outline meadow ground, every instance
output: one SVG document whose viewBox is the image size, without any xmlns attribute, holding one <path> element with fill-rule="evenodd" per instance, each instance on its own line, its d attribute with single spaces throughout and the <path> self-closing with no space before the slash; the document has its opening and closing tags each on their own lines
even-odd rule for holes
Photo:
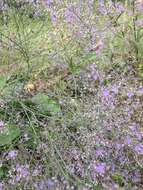
<svg viewBox="0 0 143 190">
<path fill-rule="evenodd" d="M 97 190 L 143 190 L 143 184 L 143 42 L 143 2 L 138 0 L 115 1 L 77 0 L 70 1 L 60 0 L 27 1 L 23 0 L 1 0 L 0 5 L 0 190 Z"/>
</svg>

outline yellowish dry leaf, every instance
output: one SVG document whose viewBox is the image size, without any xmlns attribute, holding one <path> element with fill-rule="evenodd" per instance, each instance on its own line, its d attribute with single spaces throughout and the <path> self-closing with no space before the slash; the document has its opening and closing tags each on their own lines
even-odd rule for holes
<svg viewBox="0 0 143 190">
<path fill-rule="evenodd" d="M 28 92 L 30 92 L 34 90 L 35 88 L 34 84 L 30 83 L 29 83 L 25 85 L 24 90 Z"/>
</svg>

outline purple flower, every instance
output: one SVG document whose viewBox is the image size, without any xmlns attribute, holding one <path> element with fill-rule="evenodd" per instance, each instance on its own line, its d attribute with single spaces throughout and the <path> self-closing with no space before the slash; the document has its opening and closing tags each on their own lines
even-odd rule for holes
<svg viewBox="0 0 143 190">
<path fill-rule="evenodd" d="M 130 109 L 127 113 L 128 117 L 131 117 L 132 113 L 132 111 Z"/>
<path fill-rule="evenodd" d="M 142 13 L 143 11 L 143 5 L 142 1 L 141 1 L 137 3 L 136 7 L 138 11 Z"/>
<path fill-rule="evenodd" d="M 108 13 L 107 9 L 106 8 L 102 2 L 97 9 L 97 13 L 98 12 L 103 15 L 107 15 Z"/>
<path fill-rule="evenodd" d="M 138 93 L 143 94 L 143 88 L 140 88 L 138 91 Z"/>
<path fill-rule="evenodd" d="M 139 140 L 137 141 L 141 141 L 143 137 L 143 134 L 139 132 L 136 132 L 135 134 L 137 139 Z"/>
<path fill-rule="evenodd" d="M 98 80 L 99 76 L 98 78 L 98 75 L 95 73 L 91 75 L 92 80 L 96 80 L 94 81 Z"/>
<path fill-rule="evenodd" d="M 136 183 L 140 182 L 141 178 L 141 175 L 139 171 L 135 171 L 132 179 L 134 183 Z"/>
<path fill-rule="evenodd" d="M 119 13 L 121 13 L 125 11 L 125 10 L 124 6 L 120 3 L 116 3 L 116 11 Z"/>
<path fill-rule="evenodd" d="M 0 181 L 0 190 L 3 190 L 3 185 Z"/>
<path fill-rule="evenodd" d="M 100 175 L 104 175 L 105 171 L 106 167 L 105 169 L 105 164 L 103 163 L 99 163 L 101 164 L 97 164 L 95 168 L 95 172 Z"/>
<path fill-rule="evenodd" d="M 127 158 L 124 154 L 120 154 L 122 155 L 118 156 L 118 159 L 121 165 L 123 165 L 127 162 Z"/>
<path fill-rule="evenodd" d="M 75 18 L 74 11 L 73 12 L 74 7 L 72 5 L 68 5 L 67 9 L 66 7 L 65 16 L 66 22 L 70 24 L 74 22 Z"/>
<path fill-rule="evenodd" d="M 128 98 L 132 98 L 130 97 L 134 96 L 134 93 L 130 92 L 127 93 Z"/>
<path fill-rule="evenodd" d="M 52 179 L 48 179 L 47 182 L 47 186 L 49 189 L 54 187 L 55 185 L 54 181 Z"/>
<path fill-rule="evenodd" d="M 37 185 L 37 189 L 40 190 L 46 189 L 45 188 L 45 183 L 42 179 Z"/>
<path fill-rule="evenodd" d="M 41 170 L 41 166 L 39 166 L 35 168 L 32 173 L 32 176 L 36 176 L 40 175 Z"/>
<path fill-rule="evenodd" d="M 0 121 L 0 128 L 3 128 L 4 127 L 4 123 L 1 119 Z"/>
<path fill-rule="evenodd" d="M 28 177 L 29 173 L 28 168 L 24 167 L 23 167 L 21 171 L 21 176 L 24 178 Z"/>
<path fill-rule="evenodd" d="M 55 24 L 57 20 L 57 15 L 55 11 L 51 11 L 51 20 L 53 24 Z"/>
<path fill-rule="evenodd" d="M 19 182 L 21 178 L 20 174 L 19 176 L 18 174 L 15 179 L 17 183 L 18 182 Z"/>
<path fill-rule="evenodd" d="M 116 150 L 120 151 L 122 148 L 122 144 L 118 143 L 116 143 L 115 146 Z"/>
<path fill-rule="evenodd" d="M 137 20 L 135 23 L 137 27 L 142 27 L 143 25 L 143 20 Z"/>
<path fill-rule="evenodd" d="M 15 185 L 16 179 L 14 178 L 12 178 L 8 180 L 8 183 L 11 185 Z"/>
<path fill-rule="evenodd" d="M 130 145 L 132 142 L 132 140 L 130 136 L 126 136 L 125 140 L 124 141 L 125 145 Z"/>
<path fill-rule="evenodd" d="M 103 157 L 105 153 L 106 152 L 102 149 L 100 148 L 96 150 L 96 156 Z"/>
<path fill-rule="evenodd" d="M 143 144 L 139 143 L 140 144 L 136 144 L 134 147 L 135 152 L 137 152 L 139 154 L 143 154 Z"/>
<path fill-rule="evenodd" d="M 137 128 L 136 123 L 132 123 L 130 127 L 130 128 L 132 131 L 136 131 Z"/>
<path fill-rule="evenodd" d="M 128 16 L 133 16 L 133 11 L 132 10 L 128 10 L 127 12 Z"/>
<path fill-rule="evenodd" d="M 23 178 L 27 179 L 29 175 L 29 166 L 27 165 L 19 165 L 19 163 L 16 167 L 17 175 L 19 181 L 22 177 Z"/>
<path fill-rule="evenodd" d="M 49 8 L 50 8 L 52 2 L 50 1 L 52 0 L 46 0 L 45 3 L 46 7 Z"/>
<path fill-rule="evenodd" d="M 38 169 L 34 169 L 32 175 L 33 176 L 38 176 L 40 171 Z"/>
<path fill-rule="evenodd" d="M 102 92 L 102 96 L 106 98 L 107 97 L 109 96 L 109 90 L 107 89 L 103 89 Z"/>
<path fill-rule="evenodd" d="M 11 160 L 10 159 L 14 160 L 15 159 L 17 155 L 17 151 L 16 150 L 13 150 L 9 151 L 8 155 L 6 157 L 7 160 Z"/>
<path fill-rule="evenodd" d="M 132 92 L 128 92 L 127 95 L 128 98 L 130 98 L 134 96 L 134 93 Z"/>
<path fill-rule="evenodd" d="M 115 94 L 119 93 L 118 92 L 118 87 L 117 86 L 113 86 L 112 88 L 112 92 Z"/>
</svg>

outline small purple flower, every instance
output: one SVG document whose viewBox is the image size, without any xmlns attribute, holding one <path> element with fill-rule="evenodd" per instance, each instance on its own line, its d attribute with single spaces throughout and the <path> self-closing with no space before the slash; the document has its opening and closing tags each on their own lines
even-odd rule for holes
<svg viewBox="0 0 143 190">
<path fill-rule="evenodd" d="M 11 185 L 15 185 L 15 180 L 16 182 L 15 178 L 12 178 L 8 180 L 8 183 Z"/>
<path fill-rule="evenodd" d="M 52 179 L 48 179 L 47 182 L 47 186 L 49 189 L 54 187 L 55 185 L 54 181 Z"/>
<path fill-rule="evenodd" d="M 127 95 L 128 98 L 132 98 L 134 95 L 134 93 L 132 92 L 128 92 Z"/>
<path fill-rule="evenodd" d="M 119 143 L 116 143 L 115 146 L 116 150 L 120 151 L 122 149 L 123 145 Z"/>
<path fill-rule="evenodd" d="M 0 128 L 3 128 L 4 127 L 4 123 L 1 119 L 0 121 Z"/>
<path fill-rule="evenodd" d="M 100 175 L 104 175 L 105 171 L 106 167 L 105 169 L 105 164 L 103 163 L 99 163 L 101 164 L 97 164 L 95 168 L 95 172 Z"/>
<path fill-rule="evenodd" d="M 136 144 L 134 147 L 135 152 L 137 152 L 139 154 L 143 154 L 143 144 L 139 143 L 140 144 Z"/>
<path fill-rule="evenodd" d="M 0 181 L 0 190 L 3 190 L 3 185 Z"/>
<path fill-rule="evenodd" d="M 112 91 L 114 94 L 118 94 L 118 87 L 117 86 L 113 86 L 112 89 Z"/>
<path fill-rule="evenodd" d="M 92 80 L 96 80 L 95 81 L 99 79 L 97 78 L 99 78 L 97 74 L 96 75 L 95 73 L 91 75 Z"/>
<path fill-rule="evenodd" d="M 137 3 L 136 7 L 138 11 L 142 13 L 143 11 L 143 5 L 142 1 L 141 1 Z"/>
<path fill-rule="evenodd" d="M 130 127 L 130 128 L 132 131 L 136 131 L 137 130 L 137 126 L 136 123 L 132 123 Z"/>
<path fill-rule="evenodd" d="M 98 7 L 97 10 L 97 12 L 103 15 L 107 15 L 108 13 L 107 9 L 106 8 L 102 2 Z"/>
<path fill-rule="evenodd" d="M 75 20 L 75 16 L 73 12 L 74 7 L 73 6 L 69 4 L 65 11 L 65 19 L 68 24 L 72 24 Z"/>
<path fill-rule="evenodd" d="M 51 11 L 51 20 L 53 24 L 55 24 L 57 20 L 57 13 L 55 11 Z"/>
<path fill-rule="evenodd" d="M 103 89 L 102 92 L 102 96 L 106 98 L 109 96 L 109 90 L 107 89 Z"/>
<path fill-rule="evenodd" d="M 135 23 L 137 27 L 142 27 L 143 25 L 143 20 L 137 20 Z"/>
<path fill-rule="evenodd" d="M 128 117 L 130 118 L 133 112 L 132 110 L 128 110 L 127 113 Z"/>
<path fill-rule="evenodd" d="M 121 13 L 125 11 L 125 9 L 123 5 L 124 4 L 118 3 L 116 3 L 116 11 L 119 13 Z"/>
<path fill-rule="evenodd" d="M 15 178 L 16 182 L 19 182 L 21 180 L 21 176 L 19 175 L 18 174 Z"/>
<path fill-rule="evenodd" d="M 96 156 L 101 157 L 103 157 L 105 155 L 105 151 L 102 149 L 100 148 L 96 150 Z"/>
<path fill-rule="evenodd" d="M 128 10 L 127 12 L 128 16 L 133 16 L 133 11 L 132 10 Z"/>
<path fill-rule="evenodd" d="M 77 17 L 78 13 L 75 14 L 74 11 L 75 13 L 75 7 L 71 4 L 69 4 L 66 8 L 64 16 L 65 18 L 66 23 L 69 24 L 74 24 L 75 22 L 80 20 L 78 16 Z"/>
<path fill-rule="evenodd" d="M 132 179 L 134 183 L 136 183 L 140 182 L 141 178 L 141 173 L 139 171 L 135 171 L 133 176 Z"/>
<path fill-rule="evenodd" d="M 28 177 L 29 173 L 28 168 L 24 167 L 21 171 L 21 176 L 24 178 Z"/>
<path fill-rule="evenodd" d="M 14 160 L 15 159 L 17 155 L 17 151 L 16 150 L 13 150 L 9 151 L 8 155 L 6 157 L 7 160 L 11 160 L 10 159 Z"/>
<path fill-rule="evenodd" d="M 143 137 L 143 134 L 139 132 L 136 132 L 135 134 L 138 141 L 141 141 Z"/>
<path fill-rule="evenodd" d="M 42 179 L 38 184 L 38 190 L 41 190 L 45 189 L 45 183 Z"/>
<path fill-rule="evenodd" d="M 36 167 L 33 171 L 32 176 L 38 176 L 40 174 L 41 170 L 41 168 L 39 166 L 37 169 Z"/>
<path fill-rule="evenodd" d="M 27 165 L 20 165 L 18 164 L 16 168 L 17 174 L 17 178 L 18 176 L 19 180 L 22 178 L 28 179 L 29 175 L 29 166 Z"/>
<path fill-rule="evenodd" d="M 118 158 L 119 161 L 121 165 L 124 165 L 127 161 L 127 157 L 125 155 L 121 154 Z"/>
<path fill-rule="evenodd" d="M 32 3 L 37 4 L 38 4 L 39 0 L 32 0 Z"/>
<path fill-rule="evenodd" d="M 124 141 L 125 146 L 126 145 L 130 145 L 132 142 L 132 140 L 130 136 L 126 136 L 125 140 Z"/>
<path fill-rule="evenodd" d="M 138 91 L 138 93 L 143 94 L 143 88 L 140 88 Z"/>
<path fill-rule="evenodd" d="M 51 7 L 51 2 L 52 4 L 51 0 L 46 0 L 45 3 L 46 7 L 49 8 Z"/>
</svg>

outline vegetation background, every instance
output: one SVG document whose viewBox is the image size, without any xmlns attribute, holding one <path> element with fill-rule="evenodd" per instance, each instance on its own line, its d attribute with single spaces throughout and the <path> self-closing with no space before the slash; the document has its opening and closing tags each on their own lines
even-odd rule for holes
<svg viewBox="0 0 143 190">
<path fill-rule="evenodd" d="M 143 190 L 143 83 L 143 4 L 141 0 L 67 0 L 0 0 L 0 7 L 0 190 L 45 190 L 49 189 L 58 190 Z"/>
</svg>

